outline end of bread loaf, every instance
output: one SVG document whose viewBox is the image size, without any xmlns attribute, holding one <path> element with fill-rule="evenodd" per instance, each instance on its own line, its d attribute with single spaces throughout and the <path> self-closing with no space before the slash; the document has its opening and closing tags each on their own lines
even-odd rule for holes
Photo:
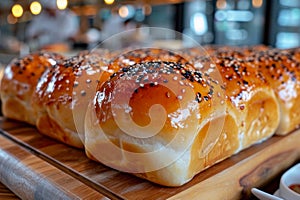
<svg viewBox="0 0 300 200">
<path fill-rule="evenodd" d="M 64 57 L 54 53 L 46 52 L 41 52 L 39 53 L 35 53 L 16 59 L 12 60 L 10 64 L 5 68 L 3 76 L 1 80 L 1 91 L 2 111 L 4 116 L 21 121 L 24 121 L 30 124 L 35 125 L 36 118 L 36 114 L 34 109 L 32 109 L 32 95 L 38 82 L 40 77 L 44 72 L 48 68 L 49 68 L 62 60 Z"/>
</svg>

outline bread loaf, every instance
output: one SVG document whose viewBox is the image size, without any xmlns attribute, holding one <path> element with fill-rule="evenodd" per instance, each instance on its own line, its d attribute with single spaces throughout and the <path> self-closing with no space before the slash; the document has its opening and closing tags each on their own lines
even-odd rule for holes
<svg viewBox="0 0 300 200">
<path fill-rule="evenodd" d="M 141 62 L 124 68 L 113 76 L 103 85 L 99 85 L 93 105 L 87 113 L 85 136 L 85 147 L 89 156 L 109 166 L 122 171 L 130 172 L 159 184 L 171 186 L 178 186 L 184 184 L 201 171 L 249 146 L 267 139 L 273 135 L 279 123 L 279 107 L 273 91 L 267 82 L 252 68 L 233 59 L 214 63 L 208 63 L 208 59 L 204 59 L 202 71 L 182 61 L 176 62 L 161 61 Z M 220 72 L 221 80 L 217 79 L 217 72 Z"/>
<path fill-rule="evenodd" d="M 85 149 L 87 156 L 117 170 L 124 171 L 165 186 L 179 186 L 187 182 L 200 172 L 254 144 L 264 141 L 274 134 L 286 134 L 299 126 L 300 122 L 297 105 L 299 88 L 297 83 L 300 78 L 298 71 L 300 55 L 297 49 L 284 50 L 272 49 L 262 46 L 239 48 L 210 46 L 205 49 L 193 48 L 174 51 L 153 48 L 121 50 L 117 52 L 98 51 L 92 52 L 81 52 L 76 56 L 66 59 L 61 56 L 49 53 L 33 54 L 12 62 L 6 69 L 1 84 L 1 97 L 4 116 L 34 124 L 41 133 L 72 146 Z M 31 68 L 35 70 L 32 76 Z M 35 78 L 26 79 L 30 76 Z"/>
</svg>

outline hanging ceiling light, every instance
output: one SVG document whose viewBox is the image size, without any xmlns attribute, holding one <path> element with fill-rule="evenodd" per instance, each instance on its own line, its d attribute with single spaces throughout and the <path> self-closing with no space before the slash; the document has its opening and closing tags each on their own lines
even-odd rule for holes
<svg viewBox="0 0 300 200">
<path fill-rule="evenodd" d="M 104 0 L 105 4 L 110 5 L 114 3 L 114 0 Z"/>
<path fill-rule="evenodd" d="M 23 7 L 19 4 L 15 4 L 12 8 L 11 10 L 14 17 L 18 18 L 22 16 L 23 14 Z"/>
<path fill-rule="evenodd" d="M 33 15 L 37 15 L 40 14 L 40 13 L 42 9 L 42 7 L 40 3 L 36 1 L 35 1 L 31 3 L 30 6 L 30 10 Z"/>
<path fill-rule="evenodd" d="M 57 0 L 57 5 L 58 9 L 63 10 L 67 8 L 68 4 L 68 0 Z"/>
</svg>

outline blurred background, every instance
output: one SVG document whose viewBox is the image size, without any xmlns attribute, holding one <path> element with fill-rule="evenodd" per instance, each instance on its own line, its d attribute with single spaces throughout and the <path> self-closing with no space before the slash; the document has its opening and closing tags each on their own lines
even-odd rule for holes
<svg viewBox="0 0 300 200">
<path fill-rule="evenodd" d="M 5 64 L 13 57 L 23 55 L 36 50 L 45 49 L 63 52 L 72 52 L 95 47 L 98 43 L 117 33 L 135 28 L 144 27 L 142 33 L 129 35 L 143 40 L 154 33 L 147 31 L 147 27 L 160 27 L 174 30 L 189 36 L 201 44 L 240 45 L 249 45 L 264 44 L 279 48 L 288 48 L 300 46 L 300 0 L 192 0 L 188 1 L 172 0 L 98 0 L 0 0 L 0 62 Z M 169 45 L 176 46 L 177 42 L 185 39 L 173 35 L 168 32 L 156 32 L 155 38 L 172 41 Z M 121 41 L 122 47 L 130 45 L 134 41 L 127 38 Z"/>
</svg>

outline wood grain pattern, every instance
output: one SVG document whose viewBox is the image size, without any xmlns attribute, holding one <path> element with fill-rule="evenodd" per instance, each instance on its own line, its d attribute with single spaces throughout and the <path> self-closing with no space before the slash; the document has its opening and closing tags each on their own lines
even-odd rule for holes
<svg viewBox="0 0 300 200">
<path fill-rule="evenodd" d="M 0 181 L 13 191 L 17 195 L 23 199 L 101 199 L 106 197 L 71 176 L 65 173 L 27 151 L 6 138 L 0 135 L 0 142 L 1 146 L 0 153 Z"/>
<path fill-rule="evenodd" d="M 298 131 L 285 137 L 280 138 L 280 140 L 265 148 L 261 151 L 257 152 L 252 155 L 221 172 L 182 192 L 170 198 L 170 200 L 186 198 L 189 199 L 199 199 L 199 195 L 204 199 L 211 199 L 211 195 L 216 199 L 242 199 L 250 196 L 250 189 L 253 187 L 260 187 L 268 182 L 268 181 L 299 160 L 300 152 L 299 140 L 300 138 L 300 131 Z M 198 194 L 200 190 L 202 194 Z"/>
<path fill-rule="evenodd" d="M 90 160 L 86 157 L 83 151 L 70 147 L 39 134 L 35 128 L 2 118 L 0 121 L 0 127 L 3 135 L 16 144 L 30 151 L 33 156 L 40 159 L 40 161 L 48 164 L 62 173 L 67 174 L 83 183 L 87 186 L 112 199 L 207 199 L 245 199 L 249 198 L 249 189 L 252 187 L 259 187 L 267 184 L 269 180 L 281 173 L 296 162 L 300 160 L 300 130 L 283 137 L 275 136 L 264 142 L 247 149 L 197 175 L 192 181 L 180 187 L 173 188 L 160 186 L 141 179 L 126 173 L 122 173 Z M 4 148 L 0 145 L 0 150 Z M 3 158 L 0 157 L 0 163 Z"/>
<path fill-rule="evenodd" d="M 4 185 L 1 182 L 0 184 L 0 199 L 5 200 L 17 200 L 21 198 L 18 197 L 10 190 Z"/>
</svg>

